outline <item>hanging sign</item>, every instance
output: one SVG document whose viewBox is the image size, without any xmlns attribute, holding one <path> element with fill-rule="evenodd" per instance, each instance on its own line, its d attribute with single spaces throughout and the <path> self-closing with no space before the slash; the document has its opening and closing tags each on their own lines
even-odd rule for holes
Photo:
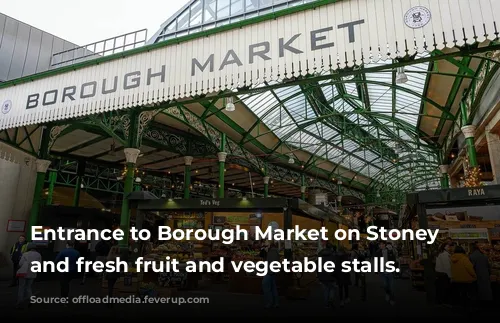
<svg viewBox="0 0 500 323">
<path fill-rule="evenodd" d="M 7 232 L 16 232 L 21 233 L 25 232 L 26 225 L 26 221 L 20 220 L 8 220 L 7 228 Z"/>
<path fill-rule="evenodd" d="M 179 272 L 170 272 L 160 273 L 158 276 L 158 282 L 160 286 L 165 287 L 178 287 L 182 288 L 186 286 L 187 280 L 187 272 L 183 271 Z"/>
<path fill-rule="evenodd" d="M 489 229 L 489 233 L 491 241 L 492 240 L 500 240 L 500 228 L 496 227 L 495 228 Z"/>
<path fill-rule="evenodd" d="M 449 229 L 449 235 L 451 239 L 456 240 L 488 240 L 489 238 L 488 229 L 478 229 L 473 228 L 471 229 Z"/>
<path fill-rule="evenodd" d="M 422 53 L 436 49 L 452 48 L 496 39 L 500 4 L 499 0 L 469 0 L 465 1 L 431 0 L 410 1 L 406 0 L 352 0 L 336 1 L 332 0 L 298 12 L 282 15 L 278 12 L 270 19 L 254 23 L 239 22 L 227 30 L 213 33 L 206 31 L 198 37 L 192 35 L 184 41 L 180 38 L 152 45 L 101 61 L 97 59 L 73 67 L 44 73 L 51 76 L 41 78 L 33 77 L 0 86 L 0 129 L 36 124 L 140 106 L 153 106 L 164 102 L 242 87 L 254 87 L 262 83 L 322 73 L 330 73 L 335 70 Z"/>
</svg>

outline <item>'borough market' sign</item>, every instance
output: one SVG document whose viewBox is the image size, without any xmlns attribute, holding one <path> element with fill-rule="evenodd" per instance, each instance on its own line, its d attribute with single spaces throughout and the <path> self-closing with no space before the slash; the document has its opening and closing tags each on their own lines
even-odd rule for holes
<svg viewBox="0 0 500 323">
<path fill-rule="evenodd" d="M 0 85 L 0 129 L 77 117 L 106 111 L 160 103 L 165 101 L 245 86 L 255 86 L 263 82 L 334 70 L 423 52 L 496 39 L 500 4 L 500 0 L 421 0 L 417 1 L 403 0 L 382 1 L 378 0 L 332 0 L 331 3 L 319 2 L 321 6 L 283 15 L 277 14 L 269 19 L 252 23 L 236 23 L 233 28 L 225 27 L 224 31 L 207 31 L 185 40 L 180 38 L 148 46 L 102 61 L 98 59 L 69 68 L 47 72 L 45 77 L 32 77 Z"/>
</svg>

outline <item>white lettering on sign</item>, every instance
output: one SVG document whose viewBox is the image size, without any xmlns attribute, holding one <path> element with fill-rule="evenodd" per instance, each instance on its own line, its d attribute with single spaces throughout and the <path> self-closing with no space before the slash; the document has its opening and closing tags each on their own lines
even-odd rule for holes
<svg viewBox="0 0 500 323">
<path fill-rule="evenodd" d="M 218 206 L 216 207 L 220 206 L 220 201 L 216 200 L 200 200 L 200 205 L 203 206 Z"/>
<path fill-rule="evenodd" d="M 176 39 L 152 45 L 136 51 L 123 52 L 118 56 L 95 60 L 9 82 L 0 85 L 0 129 L 4 129 L 79 117 L 115 110 L 147 106 L 152 109 L 156 104 L 200 96 L 234 88 L 257 88 L 259 84 L 299 78 L 314 74 L 329 74 L 340 69 L 350 70 L 359 66 L 421 53 L 482 43 L 488 40 L 496 41 L 498 37 L 496 15 L 500 10 L 500 0 L 478 0 L 458 1 L 440 0 L 424 1 L 426 6 L 411 7 L 416 1 L 392 0 L 390 7 L 379 0 L 351 0 L 333 2 L 290 14 L 277 14 L 274 19 L 249 23 L 239 22 L 227 30 L 188 39 Z"/>
<path fill-rule="evenodd" d="M 485 196 L 486 194 L 484 189 L 469 189 L 468 191 L 468 195 L 469 197 L 480 196 Z"/>
</svg>

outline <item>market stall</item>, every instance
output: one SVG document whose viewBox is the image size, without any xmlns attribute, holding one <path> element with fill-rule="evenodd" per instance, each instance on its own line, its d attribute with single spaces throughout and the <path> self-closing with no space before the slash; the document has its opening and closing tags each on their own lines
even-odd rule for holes
<svg viewBox="0 0 500 323">
<path fill-rule="evenodd" d="M 168 255 L 184 261 L 191 260 L 206 260 L 217 261 L 225 258 L 225 274 L 203 275 L 209 278 L 211 282 L 228 282 L 228 288 L 231 292 L 246 293 L 261 293 L 261 278 L 252 273 L 240 272 L 234 272 L 228 262 L 232 261 L 260 261 L 259 252 L 265 241 L 255 241 L 255 228 L 265 229 L 291 229 L 297 226 L 305 230 L 319 229 L 323 226 L 336 229 L 341 225 L 346 225 L 338 215 L 321 210 L 300 200 L 280 199 L 203 199 L 173 200 L 162 200 L 140 201 L 131 206 L 143 211 L 155 211 L 165 215 L 167 219 L 165 225 L 178 229 L 187 228 L 200 228 L 216 230 L 225 229 L 233 229 L 238 226 L 249 231 L 249 240 L 234 241 L 231 245 L 226 245 L 218 241 L 187 241 L 185 245 L 171 242 L 165 242 L 154 250 L 149 258 L 160 259 Z M 318 251 L 324 242 L 320 241 L 277 241 L 281 256 L 290 260 L 316 257 Z M 193 288 L 197 284 L 189 281 L 204 279 L 200 274 L 194 279 L 191 273 L 176 279 L 184 283 L 177 288 Z M 278 282 L 281 289 L 289 288 L 297 277 L 283 274 L 279 276 Z M 300 277 L 300 286 L 305 286 L 316 279 L 315 274 L 310 277 Z M 167 275 L 160 275 L 156 278 L 149 279 L 160 284 L 162 277 Z"/>
<path fill-rule="evenodd" d="M 427 191 L 411 194 L 407 198 L 408 204 L 412 205 L 412 210 L 404 222 L 409 223 L 414 228 L 439 230 L 438 239 L 432 246 L 425 243 L 414 243 L 415 261 L 411 264 L 414 285 L 424 285 L 429 301 L 434 301 L 434 266 L 435 258 L 438 254 L 439 246 L 448 239 L 463 247 L 468 253 L 471 243 L 477 243 L 482 251 L 488 256 L 492 270 L 491 281 L 497 287 L 500 270 L 500 248 L 498 244 L 500 223 L 500 186 L 495 185 L 476 188 L 467 188 L 432 191 Z"/>
</svg>

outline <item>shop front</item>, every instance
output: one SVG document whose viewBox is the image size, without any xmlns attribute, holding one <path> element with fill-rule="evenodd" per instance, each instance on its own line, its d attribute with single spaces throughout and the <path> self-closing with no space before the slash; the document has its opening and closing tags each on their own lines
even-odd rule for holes
<svg viewBox="0 0 500 323">
<path fill-rule="evenodd" d="M 408 222 L 414 228 L 439 230 L 437 241 L 432 245 L 424 243 L 413 243 L 414 252 L 416 258 L 412 265 L 413 278 L 417 285 L 425 286 L 428 295 L 432 298 L 434 294 L 434 263 L 439 251 L 439 247 L 445 242 L 451 241 L 456 245 L 463 247 L 468 254 L 472 244 L 477 244 L 482 252 L 488 256 L 491 269 L 490 279 L 494 289 L 498 289 L 500 273 L 500 246 L 499 242 L 500 226 L 500 186 L 486 186 L 476 189 L 458 189 L 422 192 L 409 196 L 409 200 L 414 202 L 414 214 L 419 216 Z"/>
<path fill-rule="evenodd" d="M 314 207 L 298 199 L 267 199 L 213 199 L 161 200 L 139 201 L 131 206 L 141 211 L 156 212 L 165 219 L 165 225 L 173 229 L 195 229 L 216 230 L 241 228 L 248 232 L 249 238 L 235 241 L 229 245 L 219 241 L 208 240 L 202 241 L 158 241 L 151 253 L 144 259 L 162 261 L 167 256 L 177 259 L 183 264 L 188 261 L 224 261 L 225 273 L 180 273 L 173 277 L 171 273 L 157 274 L 145 274 L 149 288 L 153 282 L 160 288 L 197 288 L 199 284 L 216 284 L 223 285 L 231 292 L 242 293 L 261 294 L 261 278 L 254 273 L 235 272 L 229 262 L 250 261 L 261 261 L 260 252 L 263 246 L 274 241 L 263 241 L 256 239 L 255 232 L 258 227 L 260 231 L 280 229 L 291 229 L 298 225 L 300 229 L 313 230 L 325 227 L 331 231 L 345 225 L 342 218 Z M 327 241 L 276 241 L 275 245 L 279 248 L 281 257 L 291 260 L 300 260 L 306 257 L 315 258 L 318 251 Z M 278 281 L 280 289 L 286 290 L 292 287 L 305 286 L 316 279 L 314 275 L 297 277 L 292 275 L 280 274 Z"/>
</svg>

